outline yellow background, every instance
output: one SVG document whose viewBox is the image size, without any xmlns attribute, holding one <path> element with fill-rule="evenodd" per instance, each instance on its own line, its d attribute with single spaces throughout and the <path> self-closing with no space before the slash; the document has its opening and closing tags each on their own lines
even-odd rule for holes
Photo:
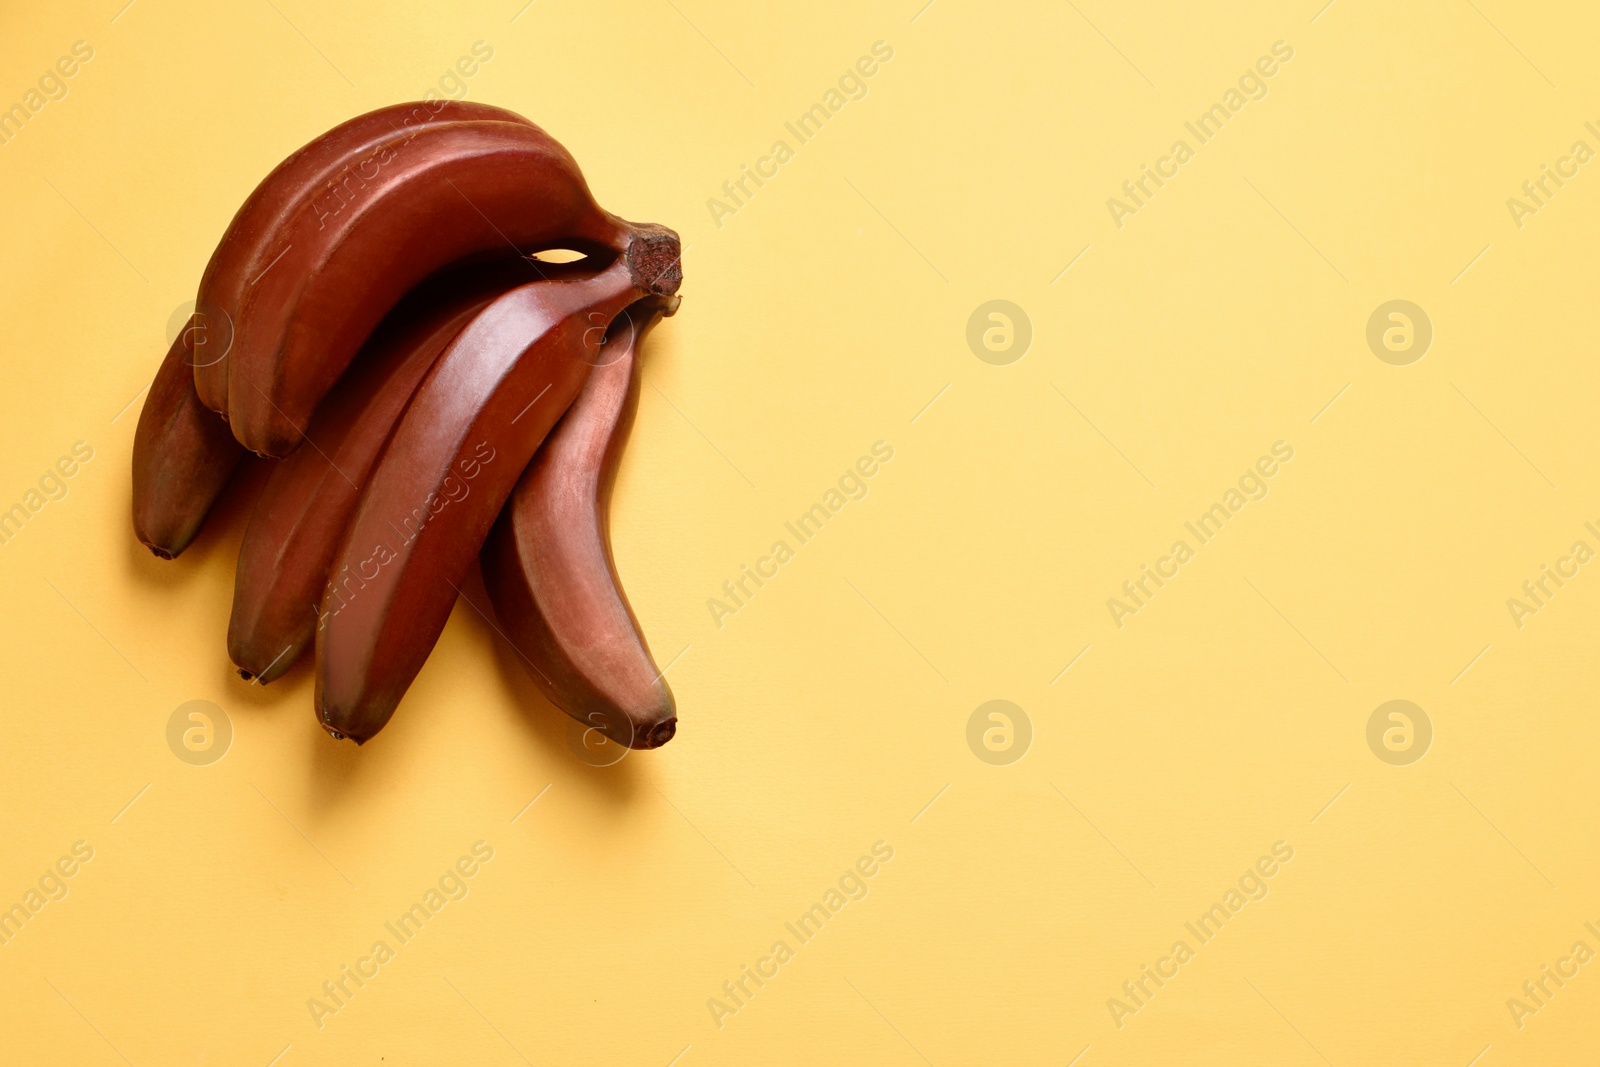
<svg viewBox="0 0 1600 1067">
<path fill-rule="evenodd" d="M 9 4 L 0 19 L 0 105 L 10 106 L 78 39 L 96 55 L 0 154 L 1 507 L 19 501 L 78 439 L 96 455 L 0 554 L 3 698 L 0 905 L 9 906 L 79 839 L 95 856 L 0 954 L 6 1064 L 1082 1064 L 1556 1064 L 1594 1055 L 1600 1030 L 1600 964 L 1590 963 L 1519 1029 L 1505 1003 L 1600 923 L 1595 643 L 1600 565 L 1591 564 L 1518 629 L 1505 603 L 1600 520 L 1594 332 L 1600 177 L 1593 162 L 1518 228 L 1505 202 L 1600 120 L 1599 15 L 1589 5 L 1469 0 L 1117 4 L 827 3 L 781 8 L 704 1 L 435 3 Z M 681 706 L 677 740 L 604 769 L 587 765 L 490 627 L 463 604 L 390 727 L 363 749 L 330 741 L 312 720 L 309 670 L 262 690 L 233 676 L 223 642 L 248 484 L 178 562 L 155 561 L 130 533 L 128 464 L 139 398 L 230 214 L 275 162 L 324 129 L 374 106 L 422 96 L 479 40 L 494 49 L 467 94 L 529 115 L 571 148 L 607 208 L 678 228 L 686 244 L 683 311 L 656 331 L 613 518 L 619 569 L 660 662 Z M 705 605 L 878 439 L 896 450 L 869 488 L 720 629 Z M 1280 439 L 1295 457 L 1139 614 L 1116 627 L 1105 604 Z M 1136 215 L 1115 226 L 1105 203 L 1281 39 L 1295 58 Z M 495 859 L 320 1030 L 306 1005 L 480 839 Z M 1279 840 L 1295 858 L 1141 1010 L 1117 1026 L 1107 1004 Z M 880 39 L 894 58 L 744 206 L 717 225 L 707 204 Z M 1389 366 L 1366 346 L 1368 315 L 1397 297 L 1425 308 L 1436 336 L 1420 362 Z M 1020 362 L 992 367 L 967 348 L 967 318 L 992 298 L 1025 308 L 1035 337 Z M 219 763 L 191 767 L 167 747 L 168 716 L 191 699 L 225 708 L 235 736 Z M 1394 767 L 1367 748 L 1367 718 L 1392 698 L 1424 708 L 1435 734 L 1421 761 Z M 967 747 L 968 716 L 991 698 L 1015 701 L 1033 725 L 1024 759 L 990 766 Z M 895 856 L 809 945 L 784 931 L 878 840 Z M 720 1028 L 706 1003 L 781 938 L 796 956 Z"/>
</svg>

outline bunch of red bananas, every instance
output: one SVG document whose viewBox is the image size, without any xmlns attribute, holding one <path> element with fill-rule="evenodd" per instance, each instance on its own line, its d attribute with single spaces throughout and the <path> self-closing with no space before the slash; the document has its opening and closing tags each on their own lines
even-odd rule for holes
<svg viewBox="0 0 1600 1067">
<path fill-rule="evenodd" d="M 267 177 L 238 211 L 203 274 L 193 317 L 158 370 L 138 424 L 133 453 L 133 521 L 139 539 L 162 559 L 176 557 L 191 541 L 246 450 L 276 459 L 241 546 L 227 647 L 243 678 L 272 682 L 315 644 L 317 716 L 328 732 L 363 743 L 385 725 L 439 638 L 475 554 L 501 625 L 548 699 L 585 725 L 630 748 L 657 748 L 676 731 L 676 708 L 616 579 L 607 520 L 611 481 L 637 404 L 639 342 L 650 327 L 677 309 L 681 251 L 677 234 L 662 226 L 629 223 L 598 207 L 571 155 L 545 132 L 514 113 L 483 105 L 437 101 L 384 108 L 339 126 L 293 154 Z M 582 253 L 569 263 L 544 262 L 539 252 Z"/>
</svg>

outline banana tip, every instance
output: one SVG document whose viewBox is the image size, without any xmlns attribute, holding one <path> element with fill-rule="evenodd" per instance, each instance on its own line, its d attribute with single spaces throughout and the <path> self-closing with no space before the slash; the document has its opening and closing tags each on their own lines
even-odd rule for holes
<svg viewBox="0 0 1600 1067">
<path fill-rule="evenodd" d="M 363 745 L 371 737 L 358 737 L 347 733 L 322 720 L 319 713 L 319 723 L 331 738 L 337 741 L 352 740 L 358 746 Z"/>
<path fill-rule="evenodd" d="M 152 544 L 146 543 L 146 547 L 159 559 L 168 560 L 175 558 L 176 553 L 170 551 L 162 547 Z"/>
<path fill-rule="evenodd" d="M 635 748 L 647 750 L 662 747 L 675 736 L 677 721 L 675 717 L 663 721 L 654 725 L 637 736 Z"/>
</svg>

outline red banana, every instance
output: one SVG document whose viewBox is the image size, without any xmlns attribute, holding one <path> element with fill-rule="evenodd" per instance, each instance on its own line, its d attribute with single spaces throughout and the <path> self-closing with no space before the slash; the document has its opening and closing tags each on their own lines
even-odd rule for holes
<svg viewBox="0 0 1600 1067">
<path fill-rule="evenodd" d="M 212 336 L 198 339 L 193 360 L 196 389 L 204 404 L 224 416 L 228 409 L 228 352 L 251 287 L 284 249 L 282 234 L 290 220 L 314 200 L 344 196 L 383 143 L 422 126 L 488 120 L 529 123 L 510 111 L 486 105 L 442 100 L 389 106 L 365 114 L 337 126 L 290 155 L 260 183 L 237 212 L 204 270 L 196 301 L 196 311 L 211 328 Z"/>
<path fill-rule="evenodd" d="M 622 745 L 647 750 L 672 739 L 677 725 L 675 701 L 650 652 L 618 580 L 609 537 L 609 505 L 615 474 L 637 408 L 640 342 L 661 316 L 677 309 L 675 296 L 669 303 L 652 297 L 629 309 L 614 323 L 601 356 L 609 361 L 592 371 L 584 388 L 521 477 L 480 552 L 486 587 L 504 632 L 526 662 L 545 697 L 573 717 Z"/>
<path fill-rule="evenodd" d="M 316 414 L 301 447 L 276 465 L 258 502 L 240 548 L 228 637 L 229 652 L 242 677 L 266 684 L 281 676 L 314 641 L 317 609 L 332 561 L 371 469 L 407 401 L 436 359 L 472 316 L 499 294 L 551 271 L 521 259 L 451 272 L 412 290 L 380 326 Z"/>
<path fill-rule="evenodd" d="M 637 227 L 624 238 L 622 255 L 603 271 L 587 279 L 538 282 L 510 291 L 479 312 L 436 362 L 412 398 L 378 460 L 330 573 L 318 625 L 317 707 L 320 722 L 332 733 L 365 742 L 386 724 L 446 624 L 464 575 L 516 482 L 544 438 L 581 389 L 598 357 L 606 325 L 631 303 L 650 295 L 671 297 L 681 280 L 678 237 L 662 227 Z"/>
<path fill-rule="evenodd" d="M 254 282 L 238 324 L 228 371 L 228 412 L 235 436 L 255 452 L 282 456 L 298 444 L 312 411 L 376 325 L 408 289 L 443 266 L 476 258 L 564 246 L 609 257 L 619 250 L 630 232 L 626 224 L 597 206 L 572 156 L 537 127 L 507 122 L 458 122 L 425 127 L 389 140 L 374 154 L 350 201 L 321 199 L 306 204 L 280 230 L 281 259 Z"/>
<path fill-rule="evenodd" d="M 161 559 L 173 559 L 189 545 L 244 454 L 226 425 L 202 404 L 196 393 L 191 367 L 193 323 L 182 330 L 164 358 L 142 407 L 134 439 L 132 461 L 132 510 L 134 530 L 140 541 Z"/>
</svg>

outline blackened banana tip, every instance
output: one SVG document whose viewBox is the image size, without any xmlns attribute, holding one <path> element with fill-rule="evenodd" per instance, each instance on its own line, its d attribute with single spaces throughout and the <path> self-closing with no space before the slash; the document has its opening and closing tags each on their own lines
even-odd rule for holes
<svg viewBox="0 0 1600 1067">
<path fill-rule="evenodd" d="M 637 737 L 637 743 L 634 747 L 644 750 L 654 749 L 663 746 L 675 736 L 677 721 L 675 717 L 653 725 Z"/>
<path fill-rule="evenodd" d="M 319 724 L 333 740 L 352 740 L 358 746 L 363 745 L 373 735 L 369 734 L 363 738 L 345 732 L 326 721 L 325 712 L 319 707 L 317 715 Z"/>
</svg>

